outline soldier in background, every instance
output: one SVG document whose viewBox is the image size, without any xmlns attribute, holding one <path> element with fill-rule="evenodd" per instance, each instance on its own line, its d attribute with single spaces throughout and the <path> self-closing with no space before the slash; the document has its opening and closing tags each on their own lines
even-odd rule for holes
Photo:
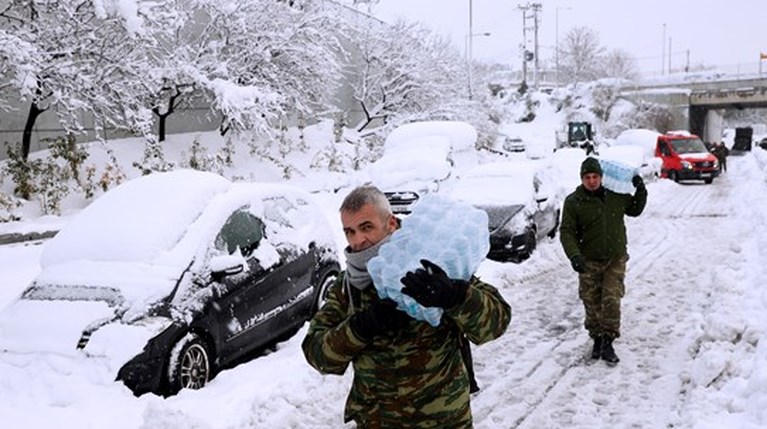
<svg viewBox="0 0 767 429">
<path fill-rule="evenodd" d="M 329 290 L 326 303 L 313 318 L 302 344 L 303 352 L 309 364 L 323 374 L 342 375 L 351 362 L 355 375 L 345 407 L 344 422 L 355 421 L 358 428 L 471 428 L 473 423 L 470 407 L 469 376 L 460 350 L 463 336 L 478 345 L 494 339 L 504 333 L 510 321 L 511 309 L 496 289 L 472 276 L 469 281 L 450 279 L 441 268 L 426 260 L 421 261 L 423 267 L 407 273 L 402 280 L 404 292 L 425 307 L 439 307 L 445 310 L 439 325 L 434 327 L 425 322 L 414 319 L 398 309 L 393 301 L 379 298 L 367 268 L 367 262 L 374 257 L 398 226 L 385 195 L 373 186 L 356 187 L 344 200 L 340 208 L 343 230 L 349 245 L 345 250 L 347 268 Z"/>
<path fill-rule="evenodd" d="M 597 158 L 589 157 L 583 161 L 580 172 L 582 183 L 564 201 L 560 231 L 560 241 L 574 271 L 578 273 L 579 287 L 578 292 L 585 309 L 585 327 L 594 342 L 591 355 L 592 359 L 601 359 L 613 366 L 620 361 L 614 350 L 613 341 L 620 336 L 620 323 L 621 315 L 620 302 L 625 292 L 624 278 L 628 259 L 626 230 L 624 216 L 640 216 L 646 204 L 647 192 L 641 176 L 634 176 L 632 182 L 635 187 L 634 195 L 616 193 L 602 187 L 602 168 Z"/>
<path fill-rule="evenodd" d="M 715 143 L 711 153 L 714 154 L 719 162 L 720 168 L 722 172 L 727 172 L 727 158 L 729 154 L 729 149 L 725 146 L 724 142 Z"/>
</svg>

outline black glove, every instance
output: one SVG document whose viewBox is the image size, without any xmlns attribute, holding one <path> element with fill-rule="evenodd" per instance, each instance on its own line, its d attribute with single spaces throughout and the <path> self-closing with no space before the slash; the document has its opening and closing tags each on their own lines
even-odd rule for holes
<svg viewBox="0 0 767 429">
<path fill-rule="evenodd" d="M 579 273 L 584 273 L 585 271 L 585 265 L 581 256 L 580 255 L 576 255 L 571 258 L 571 265 L 574 271 L 575 271 Z"/>
<path fill-rule="evenodd" d="M 381 300 L 375 300 L 368 309 L 358 312 L 351 316 L 349 323 L 351 328 L 357 336 L 366 341 L 372 340 L 375 336 L 394 333 L 406 325 L 412 319 L 408 314 L 398 309 L 395 302 L 390 299 L 385 299 Z"/>
<path fill-rule="evenodd" d="M 645 186 L 643 179 L 639 175 L 635 175 L 632 179 L 632 184 L 633 184 L 635 188 L 640 188 Z"/>
<path fill-rule="evenodd" d="M 460 304 L 465 300 L 467 291 L 469 285 L 467 281 L 450 279 L 442 268 L 427 260 L 423 259 L 420 262 L 423 267 L 409 272 L 401 278 L 401 282 L 404 286 L 401 292 L 410 296 L 421 305 L 425 307 L 439 307 L 445 309 L 451 308 Z"/>
</svg>

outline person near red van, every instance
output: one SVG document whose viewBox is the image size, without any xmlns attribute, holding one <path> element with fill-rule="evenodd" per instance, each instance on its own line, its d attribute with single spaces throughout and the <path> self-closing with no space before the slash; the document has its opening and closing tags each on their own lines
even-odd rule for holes
<svg viewBox="0 0 767 429">
<path fill-rule="evenodd" d="M 583 302 L 585 310 L 585 327 L 594 341 L 591 355 L 592 359 L 602 359 L 612 366 L 620 362 L 613 347 L 613 341 L 620 336 L 621 307 L 620 302 L 625 293 L 624 280 L 628 258 L 626 230 L 624 216 L 638 217 L 643 211 L 647 200 L 647 190 L 641 177 L 637 175 L 632 180 L 635 190 L 633 195 L 617 193 L 602 187 L 602 167 L 596 158 L 588 157 L 583 161 L 580 171 L 582 183 L 565 199 L 560 230 L 560 241 L 573 269 L 579 274 L 579 296 Z"/>
<path fill-rule="evenodd" d="M 729 154 L 729 149 L 725 146 L 724 142 L 718 142 L 720 143 L 715 143 L 711 151 L 715 155 L 719 162 L 720 168 L 722 172 L 726 172 L 727 168 L 727 157 Z"/>
</svg>

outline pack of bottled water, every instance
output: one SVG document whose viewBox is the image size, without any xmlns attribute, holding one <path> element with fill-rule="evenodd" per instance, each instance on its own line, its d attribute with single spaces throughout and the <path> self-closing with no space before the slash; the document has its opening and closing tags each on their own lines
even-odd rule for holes
<svg viewBox="0 0 767 429">
<path fill-rule="evenodd" d="M 639 174 L 638 169 L 627 165 L 618 161 L 601 159 L 599 160 L 602 170 L 602 183 L 604 187 L 616 193 L 629 194 L 633 194 L 635 188 L 632 182 L 633 177 Z"/>
<path fill-rule="evenodd" d="M 422 268 L 420 259 L 427 259 L 441 267 L 450 278 L 469 280 L 489 252 L 489 241 L 488 218 L 485 212 L 466 203 L 453 201 L 430 193 L 415 204 L 410 215 L 402 220 L 401 228 L 394 232 L 389 241 L 382 245 L 377 256 L 369 261 L 367 267 L 380 298 L 389 298 L 396 302 L 399 308 L 415 319 L 425 321 L 434 326 L 439 325 L 443 310 L 435 307 L 423 307 L 411 297 L 400 292 L 403 286 L 400 280 L 407 272 Z"/>
</svg>

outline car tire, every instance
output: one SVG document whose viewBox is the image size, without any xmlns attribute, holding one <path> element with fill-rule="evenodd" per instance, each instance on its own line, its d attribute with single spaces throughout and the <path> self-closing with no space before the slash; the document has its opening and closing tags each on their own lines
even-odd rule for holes
<svg viewBox="0 0 767 429">
<path fill-rule="evenodd" d="M 712 184 L 713 180 L 713 178 L 706 178 L 708 179 L 704 179 L 704 183 L 707 184 Z"/>
<path fill-rule="evenodd" d="M 676 182 L 678 182 L 679 181 L 678 174 L 676 171 L 673 170 L 668 173 L 668 178 L 673 181 Z"/>
<path fill-rule="evenodd" d="M 330 289 L 335 283 L 337 279 L 337 272 L 330 270 L 323 273 L 319 278 L 318 286 L 319 290 L 317 292 L 315 299 L 314 305 L 312 311 L 312 315 L 318 311 L 327 301 L 327 297 Z"/>
<path fill-rule="evenodd" d="M 190 333 L 183 337 L 172 349 L 168 358 L 168 378 L 167 382 L 170 391 L 173 395 L 183 389 L 191 389 L 195 390 L 203 387 L 212 379 L 213 371 L 213 357 L 206 342 L 198 334 Z"/>
<path fill-rule="evenodd" d="M 560 218 L 560 213 L 561 212 L 557 211 L 556 216 L 556 221 L 554 226 L 552 229 L 547 235 L 549 238 L 553 239 L 555 238 L 559 228 Z"/>
<path fill-rule="evenodd" d="M 520 255 L 519 260 L 520 262 L 526 260 L 530 258 L 537 245 L 536 238 L 536 234 L 534 230 L 529 230 L 526 235 L 526 242 L 525 249 Z"/>
</svg>

